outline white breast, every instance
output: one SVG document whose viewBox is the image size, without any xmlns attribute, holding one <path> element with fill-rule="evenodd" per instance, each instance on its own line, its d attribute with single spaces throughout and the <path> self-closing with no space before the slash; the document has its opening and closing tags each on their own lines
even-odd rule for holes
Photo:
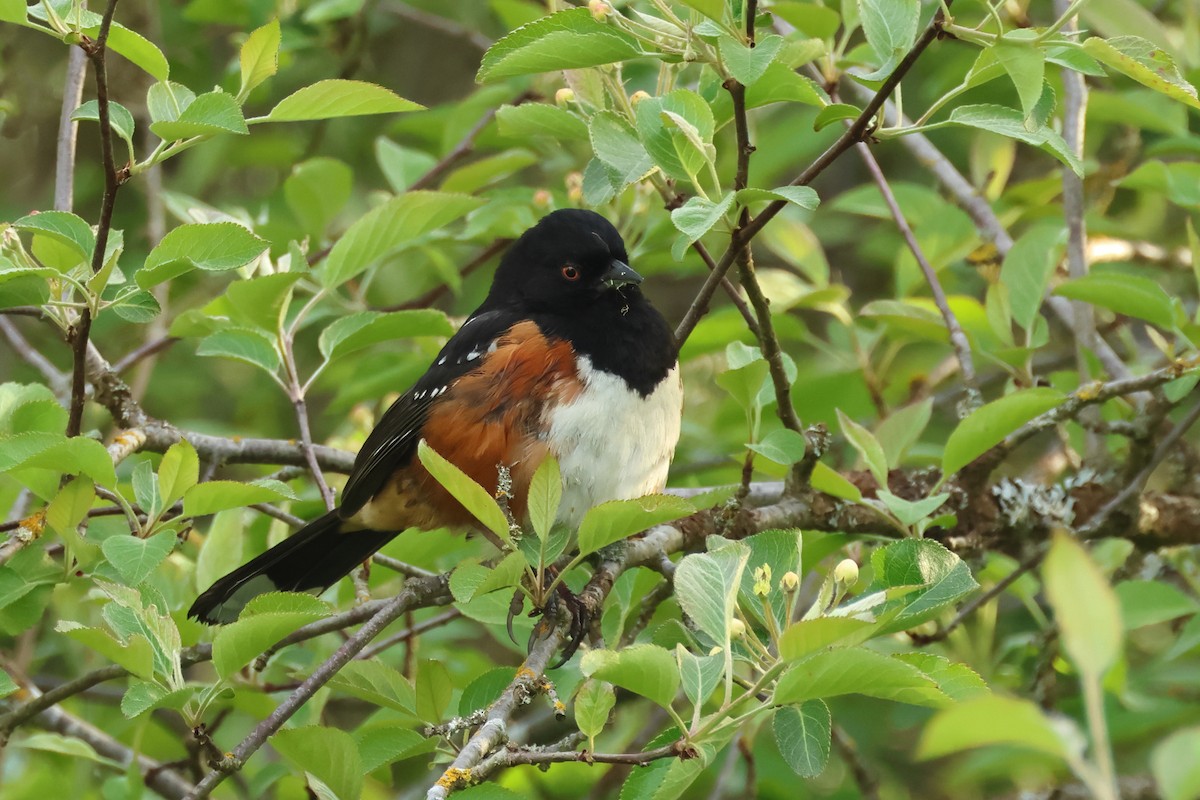
<svg viewBox="0 0 1200 800">
<path fill-rule="evenodd" d="M 547 440 L 560 465 L 564 488 L 558 518 L 575 527 L 589 507 L 615 499 L 630 499 L 661 490 L 665 485 L 669 464 L 679 437 L 682 407 L 682 388 L 677 364 L 649 396 L 643 397 L 617 376 L 595 369 L 587 357 L 579 357 L 579 372 L 584 388 L 572 403 L 558 406 L 549 413 Z"/>
</svg>

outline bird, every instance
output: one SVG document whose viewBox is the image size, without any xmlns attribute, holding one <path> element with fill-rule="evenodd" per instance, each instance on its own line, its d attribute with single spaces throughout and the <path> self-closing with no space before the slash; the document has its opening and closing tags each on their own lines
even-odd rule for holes
<svg viewBox="0 0 1200 800">
<path fill-rule="evenodd" d="M 324 591 L 407 528 L 476 531 L 498 541 L 426 471 L 416 454 L 421 439 L 486 489 L 497 489 L 500 465 L 509 466 L 512 483 L 510 509 L 517 520 L 524 519 L 529 484 L 540 463 L 550 454 L 559 462 L 563 492 L 557 521 L 575 528 L 589 508 L 610 500 L 631 499 L 662 490 L 680 433 L 683 395 L 675 336 L 665 319 L 639 289 L 644 278 L 630 267 L 625 244 L 617 229 L 602 215 L 585 209 L 559 209 L 548 214 L 520 236 L 502 256 L 486 298 L 442 348 L 424 374 L 386 410 L 359 450 L 338 506 L 223 578 L 199 595 L 187 614 L 211 625 L 233 622 L 252 597 L 271 591 Z M 577 647 L 583 631 L 574 629 L 566 658 Z"/>
</svg>

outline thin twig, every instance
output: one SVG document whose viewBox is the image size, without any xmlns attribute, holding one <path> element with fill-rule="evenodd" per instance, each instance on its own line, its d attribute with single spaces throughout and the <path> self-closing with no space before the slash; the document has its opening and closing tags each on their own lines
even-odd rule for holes
<svg viewBox="0 0 1200 800">
<path fill-rule="evenodd" d="M 983 403 L 973 362 L 969 341 L 952 309 L 935 270 L 926 257 L 891 188 L 886 176 L 867 144 L 860 142 L 855 146 L 873 178 L 896 224 L 924 275 L 933 296 L 934 302 L 942 316 L 949 334 L 950 341 L 959 364 L 966 395 L 960 407 L 960 413 L 969 413 Z"/>
<path fill-rule="evenodd" d="M 112 133 L 110 124 L 108 88 L 105 55 L 107 41 L 117 1 L 109 0 L 95 41 L 84 41 L 82 46 L 92 64 L 95 75 L 102 159 L 105 185 L 91 264 L 92 275 L 100 272 L 104 264 L 116 195 L 122 180 L 118 177 L 114 163 Z M 91 308 L 83 309 L 69 336 L 73 354 L 72 388 L 66 432 L 66 436 L 79 436 L 81 428 L 86 386 L 86 363 L 92 318 Z"/>
<path fill-rule="evenodd" d="M 199 800 L 207 796 L 229 775 L 239 770 L 252 755 L 324 685 L 374 638 L 418 601 L 419 595 L 413 588 L 406 586 L 401 592 L 391 599 L 353 636 L 344 643 L 325 661 L 230 753 L 208 773 L 188 796 L 188 800 Z"/>
<path fill-rule="evenodd" d="M 1086 256 L 1086 230 L 1083 179 L 1070 168 L 1062 166 L 1063 208 L 1068 234 L 1066 253 L 1069 274 L 1072 279 L 1082 278 L 1088 271 Z M 1062 70 L 1063 98 L 1063 135 L 1067 148 L 1077 156 L 1081 164 L 1084 153 L 1085 117 L 1088 98 L 1088 91 L 1083 75 L 1071 69 Z M 1087 381 L 1092 375 L 1085 353 L 1093 348 L 1096 332 L 1092 305 L 1080 300 L 1072 300 L 1073 328 L 1075 339 L 1076 367 L 1080 381 Z M 1086 453 L 1093 459 L 1104 453 L 1104 441 L 1096 431 L 1086 430 Z M 1055 14 L 1061 16 L 1067 12 L 1071 0 L 1054 0 Z M 1073 16 L 1063 27 L 1064 34 L 1078 29 Z"/>
<path fill-rule="evenodd" d="M 0 330 L 8 341 L 14 352 L 43 376 L 56 395 L 61 395 L 68 385 L 67 376 L 26 340 L 15 323 L 0 314 Z"/>
<path fill-rule="evenodd" d="M 354 660 L 369 660 L 381 654 L 396 645 L 407 642 L 424 632 L 444 625 L 462 616 L 462 612 L 457 609 L 451 609 L 419 623 L 415 624 L 364 649 L 356 656 Z"/>
<path fill-rule="evenodd" d="M 426 172 L 407 187 L 407 192 L 423 189 L 433 185 L 444 175 L 473 152 L 476 139 L 495 117 L 498 108 L 493 106 L 481 117 L 453 148 Z M 513 99 L 511 105 L 519 105 L 536 97 L 534 92 L 525 92 Z"/>
<path fill-rule="evenodd" d="M 464 265 L 459 272 L 460 277 L 464 278 L 472 274 L 496 256 L 502 253 L 513 240 L 505 238 L 497 238 Z M 419 297 L 403 303 L 376 309 L 383 312 L 390 312 L 413 309 L 426 308 L 430 306 L 451 289 L 448 283 L 442 283 Z"/>
<path fill-rule="evenodd" d="M 60 116 L 56 153 L 54 209 L 61 211 L 71 211 L 73 206 L 74 171 L 78 122 L 71 119 L 72 115 L 81 102 L 86 70 L 87 58 L 82 48 L 70 48 Z"/>
<path fill-rule="evenodd" d="M 403 2 L 388 2 L 385 9 L 403 18 L 453 37 L 463 39 L 482 52 L 487 50 L 494 42 L 478 31 L 446 17 L 414 7 Z"/>
<path fill-rule="evenodd" d="M 1121 509 L 1136 496 L 1140 495 L 1153 472 L 1166 458 L 1185 433 L 1200 419 L 1200 401 L 1162 438 L 1142 470 L 1096 513 L 1076 534 L 1081 538 L 1092 538 L 1100 534 L 1110 516 Z"/>
<path fill-rule="evenodd" d="M 169 348 L 179 341 L 179 337 L 167 335 L 144 343 L 140 346 L 125 355 L 112 364 L 113 371 L 119 374 L 124 372 L 149 357 L 157 354 Z"/>
</svg>

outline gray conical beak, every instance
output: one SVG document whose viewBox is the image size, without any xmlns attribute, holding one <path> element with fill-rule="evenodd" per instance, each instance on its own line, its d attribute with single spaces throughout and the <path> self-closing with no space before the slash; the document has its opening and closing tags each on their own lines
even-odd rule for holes
<svg viewBox="0 0 1200 800">
<path fill-rule="evenodd" d="M 644 281 L 643 277 L 622 261 L 614 259 L 609 268 L 602 276 L 602 281 L 610 287 L 615 288 L 627 285 L 636 285 Z"/>
</svg>

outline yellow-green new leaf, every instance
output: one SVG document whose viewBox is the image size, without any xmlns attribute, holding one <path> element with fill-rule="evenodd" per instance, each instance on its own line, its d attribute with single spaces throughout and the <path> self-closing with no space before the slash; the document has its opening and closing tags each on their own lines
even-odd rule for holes
<svg viewBox="0 0 1200 800">
<path fill-rule="evenodd" d="M 1069 534 L 1056 533 L 1043 567 L 1043 578 L 1046 594 L 1055 615 L 1063 648 L 1079 670 L 1086 675 L 1099 678 L 1117 661 L 1121 651 L 1123 632 L 1119 602 L 1107 579 L 1082 545 Z"/>
<path fill-rule="evenodd" d="M 241 86 L 237 97 L 244 100 L 251 90 L 276 73 L 278 68 L 278 57 L 281 40 L 280 24 L 276 18 L 252 32 L 241 48 L 239 57 L 241 73 Z"/>
<path fill-rule="evenodd" d="M 493 496 L 455 465 L 434 450 L 423 438 L 418 444 L 418 456 L 425 469 L 468 511 L 485 527 L 504 541 L 511 544 L 507 519 Z"/>
</svg>

